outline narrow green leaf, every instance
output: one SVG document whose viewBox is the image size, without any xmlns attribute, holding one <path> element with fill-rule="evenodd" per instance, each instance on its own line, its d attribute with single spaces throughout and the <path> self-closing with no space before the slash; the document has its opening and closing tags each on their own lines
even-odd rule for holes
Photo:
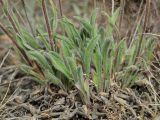
<svg viewBox="0 0 160 120">
<path fill-rule="evenodd" d="M 96 46 L 98 39 L 98 37 L 94 37 L 96 38 L 92 38 L 89 42 L 84 54 L 84 60 L 83 60 L 86 72 L 87 76 L 89 76 L 90 70 L 91 56 L 93 55 L 93 51 Z"/>
<path fill-rule="evenodd" d="M 53 74 L 48 71 L 49 70 L 44 70 L 44 71 L 46 78 L 47 79 L 53 83 L 53 84 L 57 85 L 63 89 L 65 89 L 64 85 L 63 85 L 62 81 Z"/>
<path fill-rule="evenodd" d="M 126 57 L 123 55 L 125 55 L 126 49 L 126 42 L 123 40 L 119 43 L 118 54 L 115 59 L 116 60 L 115 67 L 117 69 L 119 69 L 120 66 L 122 61 L 124 58 L 122 57 Z"/>
<path fill-rule="evenodd" d="M 97 48 L 95 53 L 94 54 L 93 61 L 96 69 L 97 77 L 96 77 L 98 81 L 99 82 L 95 81 L 99 84 L 97 84 L 98 88 L 98 91 L 102 91 L 104 86 L 104 81 L 102 79 L 102 57 L 101 52 L 99 48 Z"/>
<path fill-rule="evenodd" d="M 47 56 L 51 62 L 54 67 L 61 72 L 68 78 L 70 79 L 70 75 L 69 68 L 68 70 L 63 60 L 59 54 L 55 52 L 51 51 L 53 52 L 46 53 L 47 55 Z"/>
<path fill-rule="evenodd" d="M 27 52 L 30 58 L 36 60 L 36 61 L 44 70 L 47 69 L 52 73 L 54 73 L 49 63 L 43 54 L 42 50 L 41 52 L 39 51 L 33 50 L 35 51 L 31 51 Z"/>
</svg>

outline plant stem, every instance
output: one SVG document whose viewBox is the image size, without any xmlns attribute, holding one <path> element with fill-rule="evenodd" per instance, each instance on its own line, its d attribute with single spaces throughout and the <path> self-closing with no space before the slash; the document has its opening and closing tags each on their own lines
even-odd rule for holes
<svg viewBox="0 0 160 120">
<path fill-rule="evenodd" d="M 52 36 L 52 32 L 50 27 L 48 15 L 46 6 L 45 1 L 46 0 L 42 0 L 42 8 L 44 17 L 46 24 L 46 28 L 48 32 L 49 40 L 51 48 L 51 50 L 54 50 L 54 44 Z"/>
<path fill-rule="evenodd" d="M 125 0 L 121 0 L 120 3 L 121 1 L 120 6 L 120 14 L 119 27 L 119 31 L 121 31 L 121 25 L 123 21 L 124 13 L 124 9 L 126 2 L 125 4 Z M 120 35 L 120 37 L 121 37 L 121 36 Z"/>
<path fill-rule="evenodd" d="M 15 30 L 16 33 L 20 34 L 20 33 L 12 17 L 10 13 L 8 12 L 10 11 L 6 11 L 6 15 L 8 18 L 8 19 L 12 25 L 14 30 Z"/>
<path fill-rule="evenodd" d="M 13 10 L 22 24 L 26 26 L 25 22 L 22 16 L 19 11 L 15 8 L 13 8 Z"/>
<path fill-rule="evenodd" d="M 28 63 L 31 67 L 32 65 L 32 63 L 29 59 L 25 51 L 22 49 L 20 47 L 17 43 L 16 41 L 9 32 L 2 24 L 3 23 L 0 23 L 0 27 L 4 32 L 11 40 L 13 43 L 17 48 L 20 52 L 24 58 Z"/>
<path fill-rule="evenodd" d="M 27 14 L 26 6 L 24 0 L 21 0 L 24 10 L 26 18 L 28 23 L 33 36 L 34 36 L 34 32 L 30 21 Z"/>
<path fill-rule="evenodd" d="M 135 23 L 132 28 L 131 31 L 130 36 L 129 34 L 128 43 L 130 49 L 133 43 L 134 39 L 134 38 L 137 32 L 137 30 L 141 21 L 142 21 L 143 13 L 146 12 L 142 9 L 143 7 L 142 8 L 143 2 L 143 0 L 142 0 L 139 8 L 135 22 Z M 141 13 L 142 11 L 142 15 Z"/>
<path fill-rule="evenodd" d="M 60 13 L 61 17 L 63 17 L 63 13 L 62 8 L 61 0 L 59 0 L 59 5 Z"/>
<path fill-rule="evenodd" d="M 145 33 L 147 26 L 147 25 L 149 21 L 150 5 L 151 1 L 149 0 L 148 1 L 146 4 L 145 9 L 146 14 L 145 15 L 143 29 L 142 34 L 140 39 L 137 53 L 136 58 L 137 58 L 134 63 L 135 64 L 140 54 L 142 43 L 144 36 L 143 32 L 144 33 Z"/>
</svg>

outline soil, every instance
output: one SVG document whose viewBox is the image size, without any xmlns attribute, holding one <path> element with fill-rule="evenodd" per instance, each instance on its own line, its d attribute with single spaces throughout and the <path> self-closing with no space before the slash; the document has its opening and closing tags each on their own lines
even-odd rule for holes
<svg viewBox="0 0 160 120">
<path fill-rule="evenodd" d="M 105 120 L 150 120 L 155 118 L 155 120 L 159 120 L 160 116 L 159 114 L 160 112 L 159 100 L 160 90 L 159 81 L 151 77 L 151 75 L 147 74 L 151 81 L 151 84 L 146 78 L 146 71 L 142 71 L 144 75 L 141 80 L 137 81 L 135 85 L 130 88 L 120 88 L 115 82 L 107 93 L 103 93 L 97 94 L 93 86 L 91 86 L 90 90 L 92 95 L 90 100 L 92 101 L 91 106 L 87 106 L 83 104 L 83 103 L 80 99 L 78 90 L 74 89 L 68 92 L 63 91 L 57 87 L 52 84 L 46 84 L 44 87 L 36 83 L 28 76 L 20 75 L 21 74 L 14 65 L 9 67 L 3 67 L 0 71 L 3 84 L 4 85 L 0 84 L 1 89 L 1 94 L 0 98 L 1 102 L 0 111 L 0 119 L 4 120 L 6 119 L 11 120 L 9 119 L 16 120 L 30 120 L 34 119 L 41 120 L 49 120 L 53 119 L 62 120 L 91 120 L 89 119 L 98 120 L 102 119 Z"/>
</svg>

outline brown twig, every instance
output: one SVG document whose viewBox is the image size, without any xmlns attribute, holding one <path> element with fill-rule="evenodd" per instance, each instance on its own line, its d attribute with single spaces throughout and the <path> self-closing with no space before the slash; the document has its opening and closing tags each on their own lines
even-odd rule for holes
<svg viewBox="0 0 160 120">
<path fill-rule="evenodd" d="M 63 13 L 62 8 L 61 0 L 59 0 L 59 8 L 61 17 L 63 17 Z"/>
<path fill-rule="evenodd" d="M 4 32 L 11 40 L 13 43 L 17 48 L 20 52 L 21 54 L 31 67 L 32 65 L 32 63 L 29 59 L 25 51 L 22 49 L 20 47 L 17 43 L 16 41 L 12 36 L 8 30 L 4 27 L 2 23 L 0 23 L 0 27 Z"/>
<path fill-rule="evenodd" d="M 7 12 L 6 10 L 6 15 L 8 18 L 8 19 L 13 27 L 13 28 L 15 31 L 15 32 L 19 34 L 20 33 L 16 25 L 16 24 L 11 15 L 8 10 Z"/>
<path fill-rule="evenodd" d="M 51 46 L 51 50 L 54 50 L 54 42 L 52 36 L 52 32 L 50 27 L 48 15 L 46 5 L 45 0 L 42 0 L 42 8 L 44 17 L 46 24 L 46 28 L 48 32 L 49 40 Z"/>
<path fill-rule="evenodd" d="M 25 3 L 24 0 L 21 0 L 24 10 L 27 21 L 29 25 L 31 31 L 34 37 L 34 32 L 30 21 L 28 17 L 28 16 Z"/>
</svg>

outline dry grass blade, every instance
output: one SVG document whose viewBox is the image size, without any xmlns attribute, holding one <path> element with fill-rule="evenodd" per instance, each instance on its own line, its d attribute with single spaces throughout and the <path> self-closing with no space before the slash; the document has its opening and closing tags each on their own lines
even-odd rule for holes
<svg viewBox="0 0 160 120">
<path fill-rule="evenodd" d="M 151 6 L 150 8 L 151 2 L 151 0 L 148 0 L 146 5 L 145 8 L 145 13 L 146 13 L 144 18 L 144 22 L 143 29 L 142 33 L 145 33 L 146 31 L 147 25 L 149 21 L 150 17 L 150 15 L 149 17 Z M 139 42 L 139 44 L 136 56 L 139 57 L 141 49 L 142 42 L 144 37 L 144 34 L 142 34 L 140 39 Z M 137 59 L 136 58 L 136 60 L 137 60 Z M 136 64 L 136 61 L 135 62 Z"/>
<path fill-rule="evenodd" d="M 5 100 L 10 88 L 11 84 L 11 82 L 17 74 L 18 72 L 16 69 L 11 76 L 10 78 L 10 82 L 8 86 L 8 88 L 5 95 L 4 96 L 3 100 L 0 102 L 0 110 L 2 108 L 3 104 L 3 103 Z"/>
<path fill-rule="evenodd" d="M 7 53 L 4 57 L 0 65 L 0 69 L 1 69 L 5 61 L 9 55 L 11 51 L 10 48 Z"/>
</svg>

